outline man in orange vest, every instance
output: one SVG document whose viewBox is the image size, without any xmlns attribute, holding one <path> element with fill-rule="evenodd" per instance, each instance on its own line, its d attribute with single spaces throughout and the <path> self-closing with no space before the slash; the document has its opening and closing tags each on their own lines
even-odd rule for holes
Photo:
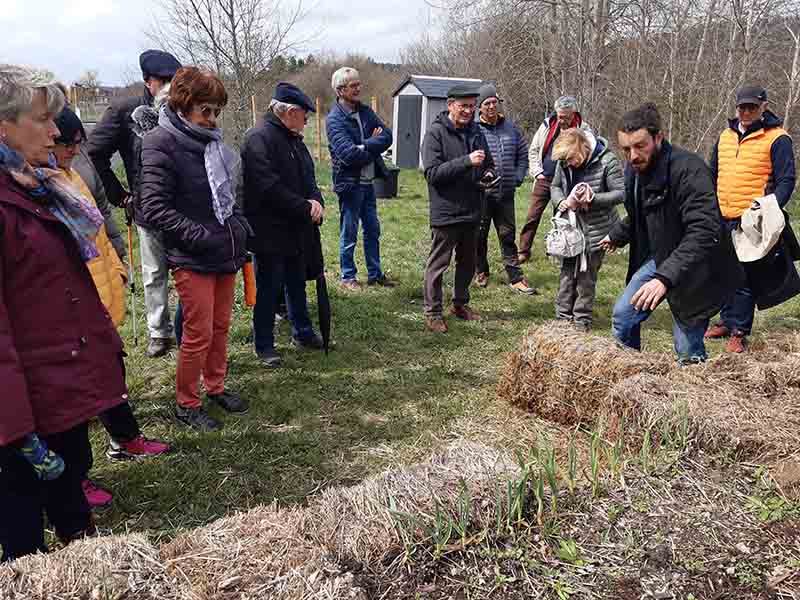
<svg viewBox="0 0 800 600">
<path fill-rule="evenodd" d="M 730 232 L 738 226 L 742 215 L 751 205 L 754 199 L 774 193 L 780 206 L 784 207 L 791 198 L 795 185 L 795 168 L 792 140 L 782 127 L 782 120 L 767 108 L 767 91 L 759 86 L 746 86 L 739 89 L 736 96 L 736 118 L 730 120 L 728 128 L 723 131 L 712 153 L 710 164 L 716 187 L 722 217 Z M 745 351 L 746 338 L 751 332 L 755 308 L 755 300 L 749 285 L 745 283 L 721 308 L 721 320 L 707 330 L 706 339 L 729 337 L 726 348 L 729 352 L 740 353 Z"/>
</svg>

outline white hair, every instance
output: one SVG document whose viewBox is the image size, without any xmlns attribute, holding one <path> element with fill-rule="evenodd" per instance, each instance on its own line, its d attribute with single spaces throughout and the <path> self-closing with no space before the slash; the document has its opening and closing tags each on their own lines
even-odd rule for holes
<svg viewBox="0 0 800 600">
<path fill-rule="evenodd" d="M 61 112 L 65 104 L 65 97 L 52 74 L 42 70 L 9 64 L 0 64 L 0 120 L 16 121 L 23 114 L 31 110 L 35 93 L 43 89 L 48 112 L 54 116 Z"/>
<path fill-rule="evenodd" d="M 360 78 L 358 71 L 351 67 L 342 67 L 333 73 L 331 80 L 331 85 L 333 90 L 338 93 L 339 89 L 345 86 L 352 81 Z"/>
<path fill-rule="evenodd" d="M 578 111 L 578 106 L 577 99 L 573 96 L 565 95 L 557 99 L 554 103 L 554 110 L 570 110 L 576 112 Z"/>
<path fill-rule="evenodd" d="M 278 115 L 282 115 L 288 112 L 290 109 L 295 108 L 302 110 L 306 110 L 304 108 L 298 105 L 290 103 L 283 102 L 275 99 L 272 99 L 269 105 L 269 109 L 274 113 Z"/>
</svg>

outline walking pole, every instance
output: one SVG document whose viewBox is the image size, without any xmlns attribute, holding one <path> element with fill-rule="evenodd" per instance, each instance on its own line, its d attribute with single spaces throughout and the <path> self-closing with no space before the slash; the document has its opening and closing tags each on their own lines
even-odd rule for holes
<svg viewBox="0 0 800 600">
<path fill-rule="evenodd" d="M 128 276 L 130 295 L 131 310 L 133 334 L 133 345 L 137 346 L 137 331 L 136 308 L 136 301 L 135 297 L 136 291 L 133 263 L 133 244 L 132 219 L 126 214 L 127 226 L 128 252 Z"/>
</svg>

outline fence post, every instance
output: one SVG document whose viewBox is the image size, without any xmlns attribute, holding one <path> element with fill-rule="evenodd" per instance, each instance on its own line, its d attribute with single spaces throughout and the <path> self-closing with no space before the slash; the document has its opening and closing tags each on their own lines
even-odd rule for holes
<svg viewBox="0 0 800 600">
<path fill-rule="evenodd" d="M 256 100 L 255 95 L 251 95 L 251 103 L 252 123 L 253 127 L 255 127 L 257 123 Z"/>
<path fill-rule="evenodd" d="M 316 97 L 316 146 L 317 162 L 321 162 L 322 158 L 322 150 L 321 129 L 322 125 L 321 112 L 321 99 L 318 97 Z"/>
<path fill-rule="evenodd" d="M 378 99 L 376 96 L 372 96 L 371 99 L 371 106 L 372 110 L 376 113 L 378 112 Z"/>
</svg>

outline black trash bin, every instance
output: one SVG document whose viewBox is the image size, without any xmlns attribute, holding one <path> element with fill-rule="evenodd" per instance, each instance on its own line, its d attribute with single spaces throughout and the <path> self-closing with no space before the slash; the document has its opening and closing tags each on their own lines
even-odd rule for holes
<svg viewBox="0 0 800 600">
<path fill-rule="evenodd" d="M 387 174 L 385 178 L 375 178 L 373 181 L 374 190 L 377 198 L 393 198 L 397 197 L 398 191 L 399 167 L 387 167 Z"/>
</svg>

